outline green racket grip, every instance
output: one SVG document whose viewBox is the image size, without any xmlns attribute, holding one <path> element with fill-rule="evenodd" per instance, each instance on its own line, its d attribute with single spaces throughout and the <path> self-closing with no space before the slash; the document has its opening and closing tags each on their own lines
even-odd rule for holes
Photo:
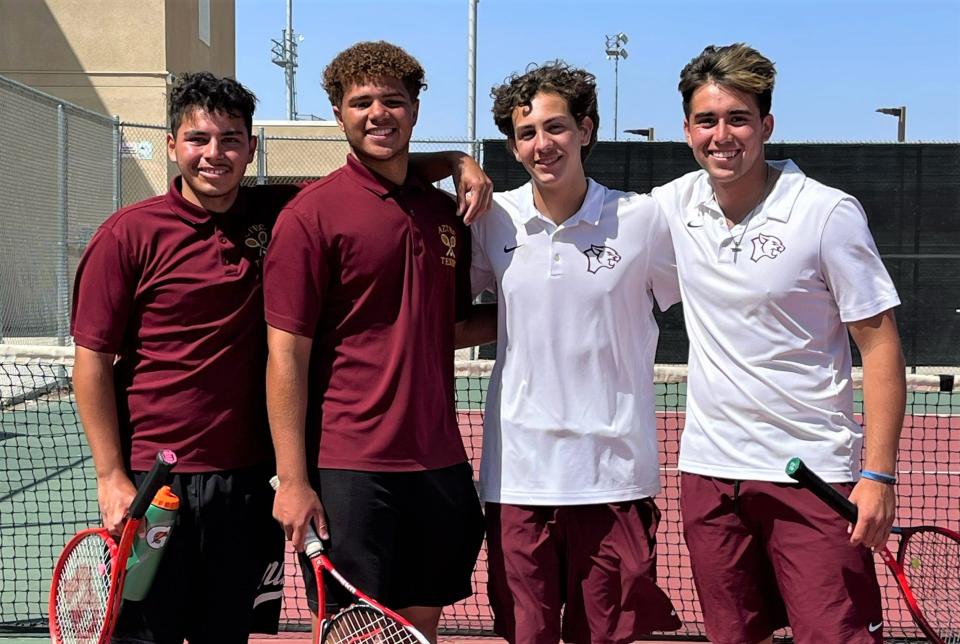
<svg viewBox="0 0 960 644">
<path fill-rule="evenodd" d="M 158 452 L 155 462 L 147 476 L 139 487 L 128 512 L 128 517 L 132 519 L 140 519 L 144 516 L 159 488 L 164 485 L 172 469 L 177 462 L 177 457 L 172 450 L 166 449 Z"/>
<path fill-rule="evenodd" d="M 840 493 L 805 465 L 801 458 L 795 456 L 787 464 L 785 470 L 786 474 L 796 481 L 803 487 L 809 490 L 852 524 L 856 524 L 858 515 L 857 507 Z"/>
</svg>

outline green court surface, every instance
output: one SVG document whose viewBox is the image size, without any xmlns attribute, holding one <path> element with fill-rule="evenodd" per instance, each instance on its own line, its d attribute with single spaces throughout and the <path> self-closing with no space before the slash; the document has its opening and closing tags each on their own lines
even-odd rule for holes
<svg viewBox="0 0 960 644">
<path fill-rule="evenodd" d="M 48 591 L 53 563 L 70 535 L 96 521 L 98 516 L 95 485 L 88 451 L 72 403 L 55 395 L 52 400 L 25 402 L 0 411 L 0 624 L 30 626 L 44 624 Z"/>
</svg>

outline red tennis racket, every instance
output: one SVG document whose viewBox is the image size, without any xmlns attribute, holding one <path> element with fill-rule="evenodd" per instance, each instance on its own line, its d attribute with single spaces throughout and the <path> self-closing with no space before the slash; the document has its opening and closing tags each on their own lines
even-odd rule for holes
<svg viewBox="0 0 960 644">
<path fill-rule="evenodd" d="M 960 644 L 960 534 L 951 530 L 934 526 L 894 527 L 891 532 L 900 538 L 896 558 L 886 546 L 879 549 L 881 557 L 895 578 L 903 598 L 916 624 L 933 644 Z M 797 457 L 788 462 L 785 473 L 812 492 L 853 525 L 857 520 L 857 507 L 812 471 Z"/>
<path fill-rule="evenodd" d="M 158 489 L 162 486 L 177 460 L 175 454 L 168 449 L 158 453 L 156 462 L 140 486 L 129 509 L 119 543 L 103 528 L 92 528 L 79 532 L 67 543 L 56 564 L 51 585 L 49 605 L 49 624 L 53 644 L 106 644 L 110 640 L 120 607 L 127 560 L 129 556 L 142 519 Z"/>
<path fill-rule="evenodd" d="M 336 569 L 326 555 L 324 546 L 312 526 L 308 523 L 304 542 L 305 552 L 312 562 L 317 586 L 318 609 L 318 624 L 314 644 L 429 644 L 428 640 L 402 616 L 377 602 L 347 581 Z M 352 595 L 357 601 L 329 618 L 326 614 L 323 571 L 327 573 Z M 280 480 L 275 476 L 270 479 L 271 486 L 276 490 Z"/>
</svg>

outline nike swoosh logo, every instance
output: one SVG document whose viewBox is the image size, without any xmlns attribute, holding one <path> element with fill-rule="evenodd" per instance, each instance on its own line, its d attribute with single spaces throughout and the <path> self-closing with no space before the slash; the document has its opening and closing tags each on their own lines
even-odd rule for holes
<svg viewBox="0 0 960 644">
<path fill-rule="evenodd" d="M 511 247 L 506 246 L 505 244 L 503 249 L 504 253 L 510 253 L 522 246 L 522 244 L 518 244 L 518 245 Z"/>
<path fill-rule="evenodd" d="M 882 622 L 878 622 L 880 623 L 872 624 L 873 623 L 868 624 L 868 631 L 872 633 L 877 631 L 878 630 L 882 627 Z"/>
<path fill-rule="evenodd" d="M 702 223 L 698 223 L 696 224 L 692 222 L 687 222 L 686 226 L 693 228 L 702 227 L 703 224 Z"/>
</svg>

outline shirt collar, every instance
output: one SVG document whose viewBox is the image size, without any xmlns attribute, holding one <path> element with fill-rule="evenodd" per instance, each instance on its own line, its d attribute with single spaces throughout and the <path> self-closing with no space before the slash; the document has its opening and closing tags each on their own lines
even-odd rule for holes
<svg viewBox="0 0 960 644">
<path fill-rule="evenodd" d="M 239 188 L 237 196 L 230 208 L 223 213 L 210 211 L 187 200 L 182 193 L 182 176 L 177 176 L 171 182 L 170 187 L 166 195 L 166 200 L 172 211 L 179 217 L 190 224 L 199 225 L 213 220 L 221 222 L 233 220 L 246 211 L 246 200 L 243 196 L 243 186 Z"/>
<path fill-rule="evenodd" d="M 602 214 L 605 197 L 605 188 L 588 177 L 587 182 L 587 192 L 581 207 L 562 224 L 565 227 L 571 227 L 583 222 L 596 226 L 599 222 Z M 519 220 L 525 224 L 535 219 L 540 219 L 553 224 L 535 208 L 533 194 L 533 182 L 531 181 L 523 188 L 526 193 L 525 197 L 518 211 Z"/>
<path fill-rule="evenodd" d="M 765 200 L 762 208 L 756 215 L 756 222 L 760 222 L 769 219 L 784 222 L 789 220 L 795 203 L 802 189 L 806 176 L 792 160 L 766 161 L 771 169 L 780 172 L 777 182 Z M 722 210 L 717 202 L 708 174 L 704 171 L 700 173 L 694 184 L 690 201 L 690 207 L 684 211 L 684 221 L 689 224 L 702 217 L 706 213 L 719 217 L 723 217 Z"/>
<path fill-rule="evenodd" d="M 411 188 L 422 191 L 426 189 L 426 182 L 408 165 L 408 170 L 403 184 L 398 185 L 376 173 L 361 162 L 351 153 L 347 158 L 347 162 L 342 168 L 344 174 L 365 189 L 375 194 L 382 199 L 394 197 Z"/>
</svg>

